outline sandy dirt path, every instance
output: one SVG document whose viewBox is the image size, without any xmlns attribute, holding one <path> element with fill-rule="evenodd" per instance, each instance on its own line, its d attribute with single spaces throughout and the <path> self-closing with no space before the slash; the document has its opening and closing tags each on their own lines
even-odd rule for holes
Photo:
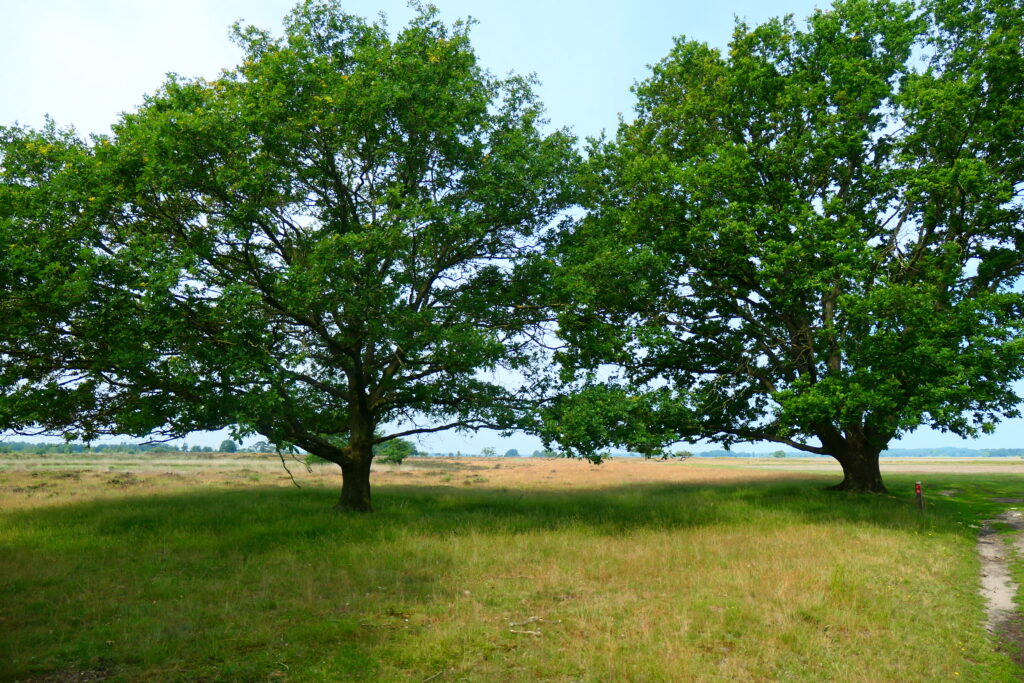
<svg viewBox="0 0 1024 683">
<path fill-rule="evenodd" d="M 1024 534 L 1018 533 L 1024 530 L 1024 512 L 1011 508 L 994 519 L 983 521 L 979 534 L 978 552 L 981 563 L 981 574 L 980 591 L 986 602 L 986 627 L 989 632 L 1006 643 L 1006 651 L 1018 664 L 1024 666 L 1024 621 L 1019 614 L 1015 600 L 1019 589 L 1010 571 L 1009 560 L 1012 551 L 1004 535 L 996 529 L 996 524 L 1007 525 L 1016 532 L 1013 537 L 1012 546 L 1017 553 L 1024 553 Z"/>
</svg>

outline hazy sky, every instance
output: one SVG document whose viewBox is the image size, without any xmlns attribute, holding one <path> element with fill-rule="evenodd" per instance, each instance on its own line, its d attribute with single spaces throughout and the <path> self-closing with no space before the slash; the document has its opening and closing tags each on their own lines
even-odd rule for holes
<svg viewBox="0 0 1024 683">
<path fill-rule="evenodd" d="M 209 78 L 237 62 L 241 52 L 228 39 L 229 26 L 237 20 L 279 32 L 282 18 L 295 3 L 285 0 L 34 0 L 6 3 L 0 28 L 0 124 L 21 123 L 38 127 L 48 112 L 61 126 L 73 125 L 81 132 L 105 133 L 121 112 L 134 110 L 145 94 L 158 88 L 168 72 Z M 538 93 L 547 107 L 552 126 L 572 128 L 580 138 L 614 130 L 619 113 L 628 117 L 633 103 L 630 85 L 648 75 L 647 67 L 668 53 L 674 36 L 682 35 L 723 47 L 730 37 L 735 16 L 755 24 L 775 15 L 794 14 L 798 20 L 830 2 L 806 0 L 633 0 L 629 2 L 605 0 L 440 0 L 436 3 L 447 21 L 471 16 L 478 21 L 470 37 L 483 65 L 495 74 L 534 73 L 542 81 Z M 431 450 L 474 452 L 486 446 L 532 452 L 540 443 L 524 436 L 504 439 L 484 431 L 476 436 L 440 435 L 422 439 L 421 447 Z M 911 447 L 962 445 L 981 447 L 1024 447 L 1024 421 L 1003 424 L 995 435 L 964 444 L 958 439 L 928 431 L 912 435 L 896 445 Z M 351 0 L 342 4 L 348 12 L 369 17 L 385 12 L 391 28 L 401 28 L 412 14 L 403 0 Z M 215 445 L 224 436 L 219 433 L 189 442 Z"/>
<path fill-rule="evenodd" d="M 157 89 L 166 73 L 210 77 L 236 62 L 240 53 L 228 38 L 228 27 L 236 20 L 276 30 L 293 3 L 286 0 L 37 0 L 7 3 L 0 29 L 0 121 L 38 124 L 47 112 L 62 124 L 73 124 L 84 132 L 104 132 L 120 112 L 134 109 L 143 94 Z M 631 111 L 630 85 L 669 50 L 673 36 L 682 34 L 721 46 L 728 40 L 736 14 L 754 23 L 779 14 L 808 15 L 817 4 L 806 0 L 788 0 L 776 4 L 751 0 L 689 1 L 520 0 L 516 2 L 447 0 L 437 3 L 447 21 L 474 16 L 473 43 L 484 65 L 494 73 L 535 73 L 542 82 L 540 93 L 555 126 L 572 126 L 582 137 L 615 127 L 617 113 Z M 370 17 L 385 12 L 392 28 L 402 27 L 412 14 L 404 0 L 354 0 L 342 3 L 347 12 Z"/>
</svg>

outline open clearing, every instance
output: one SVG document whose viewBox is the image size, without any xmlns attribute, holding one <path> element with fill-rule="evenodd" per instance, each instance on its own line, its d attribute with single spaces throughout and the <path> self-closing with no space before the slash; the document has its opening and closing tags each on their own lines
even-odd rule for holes
<svg viewBox="0 0 1024 683">
<path fill-rule="evenodd" d="M 995 519 L 1024 495 L 1024 461 L 884 462 L 883 468 L 892 496 L 857 497 L 821 491 L 837 478 L 828 461 L 695 459 L 684 462 L 616 459 L 598 466 L 576 460 L 423 458 L 374 469 L 376 514 L 338 514 L 331 510 L 341 479 L 335 467 L 288 464 L 303 489 L 295 489 L 276 456 L 104 456 L 3 456 L 0 463 L 0 679 L 38 681 L 111 680 L 415 680 L 577 680 L 844 681 L 1016 680 L 1021 674 L 1008 647 L 986 630 L 976 545 L 980 520 Z M 915 507 L 912 482 L 923 479 L 929 506 L 923 515 Z"/>
</svg>

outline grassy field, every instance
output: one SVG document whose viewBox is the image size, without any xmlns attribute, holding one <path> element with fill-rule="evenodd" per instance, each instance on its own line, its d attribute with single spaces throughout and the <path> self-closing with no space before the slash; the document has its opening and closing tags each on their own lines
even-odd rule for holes
<svg viewBox="0 0 1024 683">
<path fill-rule="evenodd" d="M 296 489 L 275 459 L 251 456 L 201 458 L 107 455 L 89 459 L 67 456 L 3 458 L 0 467 L 0 679 L 40 681 L 317 681 L 322 680 L 511 681 L 861 681 L 1016 680 L 1023 672 L 984 630 L 975 547 L 978 522 L 1011 505 L 990 500 L 1024 495 L 1024 475 L 1018 473 L 928 474 L 929 509 L 922 515 L 913 502 L 914 473 L 886 475 L 893 496 L 856 498 L 821 490 L 834 476 L 716 462 L 611 461 L 600 466 L 565 460 L 415 460 L 374 472 L 376 514 L 349 515 L 332 512 L 339 481 L 334 469 L 290 467 L 304 488 Z"/>
</svg>

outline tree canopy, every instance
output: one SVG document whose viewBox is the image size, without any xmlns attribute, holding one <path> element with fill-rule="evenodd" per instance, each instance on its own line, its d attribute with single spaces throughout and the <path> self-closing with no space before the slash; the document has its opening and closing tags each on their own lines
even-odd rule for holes
<svg viewBox="0 0 1024 683">
<path fill-rule="evenodd" d="M 541 232 L 570 201 L 569 186 L 576 158 L 573 139 L 564 132 L 542 134 L 542 110 L 526 77 L 494 78 L 478 66 L 465 23 L 443 24 L 429 5 L 392 38 L 385 27 L 347 14 L 334 2 L 307 2 L 290 13 L 280 39 L 253 27 L 235 26 L 245 61 L 211 81 L 174 77 L 105 135 L 85 142 L 53 125 L 42 131 L 6 127 L 0 148 L 0 223 L 4 248 L 3 310 L 16 314 L 0 340 L 3 378 L 0 428 L 39 427 L 87 437 L 103 432 L 180 434 L 233 424 L 240 435 L 258 433 L 279 447 L 296 446 L 342 466 L 342 508 L 370 510 L 369 471 L 374 446 L 403 436 L 451 428 L 510 428 L 518 417 L 517 391 L 487 377 L 496 368 L 521 369 L 531 361 L 526 332 L 543 313 L 532 301 L 534 252 Z"/>
<path fill-rule="evenodd" d="M 636 119 L 621 126 L 613 140 L 592 141 L 587 181 L 589 213 L 553 247 L 560 275 L 564 375 L 578 390 L 548 412 L 548 437 L 585 454 L 615 442 L 651 454 L 670 442 L 705 438 L 723 442 L 768 441 L 839 459 L 845 474 L 841 489 L 883 491 L 877 457 L 890 440 L 925 424 L 968 437 L 991 429 L 1000 418 L 1019 415 L 1013 384 L 1024 373 L 1021 288 L 1024 242 L 1024 14 L 1015 0 L 931 0 L 922 4 L 882 0 L 840 0 L 828 11 L 816 11 L 801 28 L 789 17 L 754 27 L 739 22 L 726 52 L 682 38 L 636 89 Z"/>
</svg>

